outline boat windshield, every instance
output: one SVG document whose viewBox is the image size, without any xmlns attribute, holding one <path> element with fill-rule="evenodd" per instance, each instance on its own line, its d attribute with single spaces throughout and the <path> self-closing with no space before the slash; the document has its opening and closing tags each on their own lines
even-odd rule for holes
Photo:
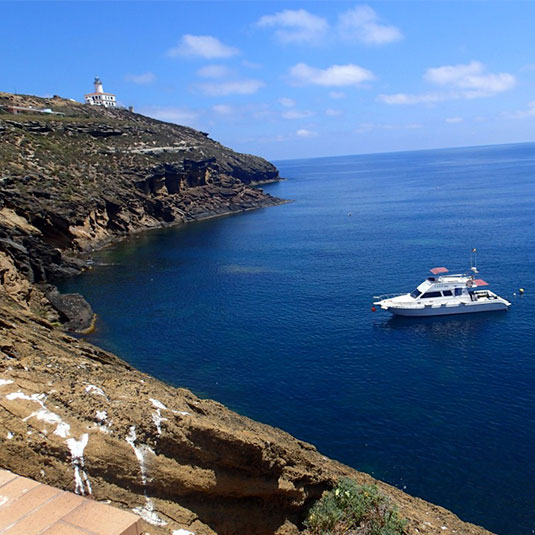
<svg viewBox="0 0 535 535">
<path fill-rule="evenodd" d="M 417 289 L 416 289 L 410 293 L 410 296 L 415 299 L 416 299 L 420 296 L 421 292 Z"/>
</svg>

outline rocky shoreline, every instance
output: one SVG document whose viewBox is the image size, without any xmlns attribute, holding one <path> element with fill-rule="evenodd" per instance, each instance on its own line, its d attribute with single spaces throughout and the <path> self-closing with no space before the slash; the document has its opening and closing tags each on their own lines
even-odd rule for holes
<svg viewBox="0 0 535 535">
<path fill-rule="evenodd" d="M 140 231 L 190 222 L 287 202 L 264 193 L 258 185 L 280 180 L 278 170 L 270 163 L 256 156 L 239 154 L 210 139 L 207 135 L 189 128 L 168 124 L 122 110 L 99 109 L 59 98 L 45 99 L 0 93 L 0 251 L 31 284 L 46 286 L 41 293 L 53 295 L 54 299 L 42 300 L 48 309 L 41 312 L 50 320 L 63 323 L 68 330 L 86 330 L 92 321 L 81 298 L 59 296 L 48 287 L 56 279 L 78 273 L 87 267 L 82 255 Z M 56 109 L 65 115 L 37 116 L 5 113 L 14 106 Z"/>
<path fill-rule="evenodd" d="M 150 535 L 170 535 L 179 530 L 197 535 L 295 535 L 303 530 L 303 522 L 311 505 L 342 476 L 351 477 L 362 483 L 375 483 L 398 507 L 408 522 L 407 533 L 488 535 L 485 529 L 461 521 L 453 514 L 325 457 L 312 446 L 274 428 L 240 416 L 214 401 L 200 399 L 187 390 L 170 386 L 136 370 L 117 357 L 65 332 L 83 329 L 93 314 L 81 296 L 61 295 L 52 284 L 56 278 L 78 273 L 88 265 L 79 255 L 140 231 L 284 203 L 253 186 L 279 178 L 276 168 L 261 158 L 237 154 L 191 129 L 163 123 L 121 110 L 97 110 L 59 98 L 45 99 L 0 93 L 0 105 L 39 106 L 61 111 L 65 116 L 38 117 L 0 113 L 0 466 L 36 480 L 133 510 L 144 518 Z"/>
</svg>

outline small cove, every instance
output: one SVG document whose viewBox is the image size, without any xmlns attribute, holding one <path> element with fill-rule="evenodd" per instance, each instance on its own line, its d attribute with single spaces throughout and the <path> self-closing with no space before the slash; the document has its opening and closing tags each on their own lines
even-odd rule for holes
<svg viewBox="0 0 535 535">
<path fill-rule="evenodd" d="M 252 212 L 141 234 L 95 254 L 95 268 L 62 284 L 61 290 L 82 292 L 99 315 L 98 329 L 88 340 L 115 352 L 138 368 L 172 384 L 216 400 L 245 415 L 280 428 L 316 445 L 321 452 L 453 511 L 462 517 L 503 535 L 523 535 L 535 529 L 535 471 L 532 460 L 535 449 L 535 332 L 533 328 L 535 277 L 533 244 L 535 217 L 535 144 L 514 145 L 277 162 L 285 182 L 264 186 L 265 191 L 296 202 Z M 492 283 L 492 289 L 513 302 L 510 312 L 429 319 L 397 319 L 369 311 L 373 294 L 412 290 L 435 265 L 444 265 L 457 272 L 467 269 L 469 249 L 477 247 L 482 277 Z M 527 289 L 525 297 L 513 296 L 520 286 Z"/>
</svg>

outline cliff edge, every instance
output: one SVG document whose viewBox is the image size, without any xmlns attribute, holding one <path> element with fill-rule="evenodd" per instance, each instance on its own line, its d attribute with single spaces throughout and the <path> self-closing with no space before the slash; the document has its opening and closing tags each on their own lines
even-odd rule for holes
<svg viewBox="0 0 535 535">
<path fill-rule="evenodd" d="M 282 203 L 252 185 L 278 179 L 277 169 L 261 158 L 235 153 L 194 130 L 164 123 L 122 110 L 99 110 L 59 98 L 47 99 L 0 94 L 0 391 L 0 466 L 39 481 L 136 511 L 146 521 L 149 534 L 238 535 L 287 535 L 300 533 L 308 511 L 324 490 L 332 488 L 341 476 L 351 477 L 362 483 L 374 483 L 397 504 L 402 515 L 408 519 L 407 533 L 488 535 L 485 529 L 463 522 L 453 514 L 327 458 L 314 448 L 282 431 L 238 415 L 214 401 L 200 399 L 187 390 L 172 387 L 138 371 L 115 356 L 66 333 L 60 326 L 79 330 L 91 314 L 80 296 L 61 296 L 51 284 L 55 278 L 79 272 L 86 264 L 78 255 L 139 230 Z M 32 110 L 49 109 L 62 115 Z M 15 106 L 27 110 L 14 115 Z"/>
<path fill-rule="evenodd" d="M 159 121 L 121 109 L 108 109 L 84 105 L 57 97 L 50 99 L 0 93 L 0 249 L 12 259 L 17 269 L 32 283 L 42 283 L 77 272 L 85 266 L 76 258 L 79 254 L 140 230 L 183 223 L 214 216 L 283 203 L 253 186 L 280 179 L 278 171 L 272 164 L 259 157 L 237 153 L 210 139 L 208 135 L 193 129 Z"/>
</svg>

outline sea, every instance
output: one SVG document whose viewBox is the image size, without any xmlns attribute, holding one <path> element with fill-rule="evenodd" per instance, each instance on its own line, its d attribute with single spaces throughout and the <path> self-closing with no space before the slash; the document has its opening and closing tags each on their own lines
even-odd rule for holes
<svg viewBox="0 0 535 535">
<path fill-rule="evenodd" d="M 460 517 L 502 535 L 526 535 L 535 532 L 535 143 L 293 160 L 275 162 L 286 181 L 262 187 L 266 191 L 293 203 L 141 234 L 94 254 L 94 268 L 61 284 L 61 291 L 83 293 L 98 314 L 97 330 L 87 339 L 117 354 L 141 370 L 176 386 L 189 388 L 199 396 L 215 399 L 241 414 L 282 429 L 316 446 L 322 453 L 456 513 Z M 509 311 L 429 318 L 396 318 L 383 311 L 372 312 L 373 295 L 411 291 L 438 265 L 457 273 L 468 271 L 471 249 L 477 248 L 477 266 L 492 290 L 513 303 Z"/>
</svg>

